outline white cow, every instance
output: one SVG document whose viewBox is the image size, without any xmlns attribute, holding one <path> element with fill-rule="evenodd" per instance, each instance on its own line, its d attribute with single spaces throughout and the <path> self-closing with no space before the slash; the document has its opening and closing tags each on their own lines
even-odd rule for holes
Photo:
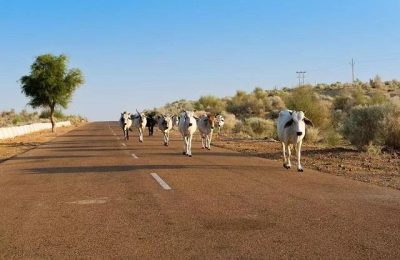
<svg viewBox="0 0 400 260">
<path fill-rule="evenodd" d="M 156 118 L 158 125 L 159 128 L 163 134 L 164 138 L 164 145 L 167 146 L 169 145 L 169 133 L 172 128 L 173 123 L 171 117 L 168 115 L 160 115 L 156 117 Z"/>
<path fill-rule="evenodd" d="M 303 111 L 298 111 L 284 110 L 279 113 L 278 121 L 277 123 L 278 137 L 282 144 L 283 152 L 283 166 L 287 169 L 291 169 L 290 155 L 291 157 L 291 149 L 292 145 L 296 145 L 295 146 L 297 161 L 297 169 L 300 173 L 304 171 L 300 162 L 302 141 L 305 135 L 305 124 L 313 126 L 313 123 L 307 118 L 305 116 Z M 287 150 L 288 155 L 286 158 L 286 151 Z"/>
<path fill-rule="evenodd" d="M 179 116 L 177 115 L 173 115 L 172 118 L 172 126 L 175 127 L 175 126 L 178 127 L 179 123 Z"/>
<path fill-rule="evenodd" d="M 197 121 L 198 128 L 201 135 L 202 145 L 203 150 L 205 148 L 209 150 L 211 149 L 211 142 L 214 129 L 215 125 L 215 116 L 210 114 L 203 114 Z"/>
<path fill-rule="evenodd" d="M 125 140 L 129 140 L 129 132 L 130 128 L 132 125 L 131 114 L 125 111 L 126 112 L 121 113 L 121 116 L 119 122 L 121 127 L 123 131 Z"/>
<path fill-rule="evenodd" d="M 220 134 L 221 129 L 224 124 L 224 117 L 220 114 L 218 114 L 215 119 L 215 120 L 217 124 L 218 130 L 218 134 Z"/>
<path fill-rule="evenodd" d="M 138 129 L 139 133 L 139 142 L 143 142 L 143 136 L 144 130 L 146 126 L 147 122 L 146 116 L 144 113 L 140 113 L 140 112 L 136 110 L 137 112 L 138 113 L 132 116 L 133 123 L 133 127 Z"/>
<path fill-rule="evenodd" d="M 179 122 L 178 124 L 179 130 L 183 138 L 184 142 L 184 147 L 183 154 L 188 156 L 191 157 L 192 155 L 191 149 L 192 143 L 193 135 L 197 128 L 197 123 L 195 118 L 194 117 L 194 112 L 192 111 L 185 111 L 180 114 L 179 118 Z"/>
</svg>

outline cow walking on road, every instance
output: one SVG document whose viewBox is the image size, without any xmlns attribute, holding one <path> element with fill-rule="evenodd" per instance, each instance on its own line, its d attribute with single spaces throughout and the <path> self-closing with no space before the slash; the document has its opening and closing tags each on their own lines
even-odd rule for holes
<svg viewBox="0 0 400 260">
<path fill-rule="evenodd" d="M 220 134 L 221 130 L 221 129 L 223 126 L 225 122 L 223 121 L 225 120 L 223 116 L 220 114 L 218 114 L 215 118 L 215 120 L 217 124 L 218 130 L 218 134 Z"/>
<path fill-rule="evenodd" d="M 172 120 L 170 116 L 166 115 L 160 115 L 156 118 L 157 120 L 159 129 L 160 129 L 163 134 L 164 140 L 164 145 L 167 146 L 169 145 L 169 133 L 172 128 Z"/>
<path fill-rule="evenodd" d="M 200 117 L 197 121 L 198 128 L 201 136 L 202 146 L 203 150 L 205 148 L 209 150 L 211 149 L 211 145 L 212 137 L 215 125 L 215 116 L 210 114 L 205 114 L 201 116 Z"/>
<path fill-rule="evenodd" d="M 148 115 L 146 119 L 147 120 L 146 127 L 147 127 L 149 132 L 149 136 L 153 136 L 154 132 L 154 127 L 157 123 L 157 121 L 152 115 Z"/>
<path fill-rule="evenodd" d="M 305 135 L 305 124 L 313 126 L 313 123 L 305 116 L 303 111 L 298 111 L 284 110 L 279 113 L 278 121 L 277 123 L 278 137 L 282 144 L 283 154 L 283 166 L 287 169 L 291 169 L 291 164 L 290 160 L 291 152 L 292 145 L 295 145 L 296 156 L 297 158 L 297 169 L 299 172 L 303 172 L 303 168 L 300 162 L 302 141 Z M 288 155 L 286 157 L 286 150 Z"/>
<path fill-rule="evenodd" d="M 192 151 L 191 153 L 193 135 L 194 133 L 197 129 L 197 123 L 195 118 L 194 117 L 194 112 L 192 111 L 185 111 L 180 114 L 179 118 L 179 122 L 178 127 L 179 125 L 179 130 L 182 136 L 184 141 L 183 154 L 188 156 L 191 157 L 192 155 Z"/>
<path fill-rule="evenodd" d="M 129 140 L 129 131 L 131 130 L 130 128 L 132 125 L 131 114 L 125 111 L 126 112 L 121 113 L 121 116 L 119 121 L 121 128 L 122 128 L 125 140 Z"/>
<path fill-rule="evenodd" d="M 137 128 L 139 133 L 139 142 L 143 142 L 143 136 L 144 130 L 146 126 L 147 121 L 146 116 L 144 113 L 140 113 L 140 112 L 136 110 L 137 112 L 138 113 L 132 116 L 133 123 L 132 123 L 134 128 Z"/>
</svg>

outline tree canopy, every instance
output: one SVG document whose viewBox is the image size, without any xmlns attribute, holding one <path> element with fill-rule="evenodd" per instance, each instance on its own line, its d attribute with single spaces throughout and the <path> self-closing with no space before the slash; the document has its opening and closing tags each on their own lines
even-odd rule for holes
<svg viewBox="0 0 400 260">
<path fill-rule="evenodd" d="M 68 60 L 67 56 L 63 55 L 56 56 L 51 54 L 45 54 L 37 57 L 35 61 L 31 66 L 31 74 L 23 76 L 20 80 L 22 87 L 22 92 L 31 99 L 28 104 L 34 108 L 41 107 L 46 107 L 50 108 L 50 116 L 53 132 L 55 129 L 54 111 L 56 106 L 60 106 L 66 109 L 71 100 L 73 93 L 84 81 L 83 75 L 79 69 L 74 68 L 68 70 L 67 67 Z"/>
</svg>

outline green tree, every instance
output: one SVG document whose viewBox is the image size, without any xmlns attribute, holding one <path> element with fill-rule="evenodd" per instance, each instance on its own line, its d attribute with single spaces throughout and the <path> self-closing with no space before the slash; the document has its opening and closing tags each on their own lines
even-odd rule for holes
<svg viewBox="0 0 400 260">
<path fill-rule="evenodd" d="M 52 131 L 55 132 L 55 117 L 54 115 L 56 106 L 60 106 L 66 109 L 71 100 L 73 92 L 85 81 L 80 70 L 75 68 L 67 70 L 68 57 L 64 55 L 55 56 L 51 54 L 45 54 L 37 57 L 35 61 L 31 66 L 31 74 L 23 76 L 20 80 L 22 87 L 22 92 L 31 99 L 28 104 L 35 108 L 39 107 L 50 108 L 50 118 L 52 126 Z"/>
</svg>

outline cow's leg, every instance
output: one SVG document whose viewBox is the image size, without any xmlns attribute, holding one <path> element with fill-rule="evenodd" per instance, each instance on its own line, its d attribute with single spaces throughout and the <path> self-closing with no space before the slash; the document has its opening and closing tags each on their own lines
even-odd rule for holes
<svg viewBox="0 0 400 260">
<path fill-rule="evenodd" d="M 206 135 L 205 137 L 206 145 L 206 149 L 210 150 L 209 143 L 209 135 Z"/>
<path fill-rule="evenodd" d="M 192 157 L 192 151 L 191 153 L 192 143 L 192 139 L 193 135 L 191 133 L 188 138 L 188 145 L 187 143 L 188 150 L 187 148 L 188 152 L 187 153 L 189 157 Z"/>
<path fill-rule="evenodd" d="M 201 135 L 202 148 L 203 150 L 206 146 L 205 141 L 206 143 L 205 139 L 205 135 L 203 134 L 202 134 Z"/>
<path fill-rule="evenodd" d="M 184 144 L 183 151 L 183 155 L 187 155 L 187 139 L 185 135 L 183 138 Z"/>
<path fill-rule="evenodd" d="M 283 167 L 287 168 L 286 167 L 286 147 L 284 142 L 281 142 L 283 154 L 283 158 L 282 156 L 283 160 Z"/>
<path fill-rule="evenodd" d="M 300 162 L 301 154 L 301 149 L 302 141 L 299 141 L 296 145 L 296 152 L 297 164 L 297 168 L 298 172 L 303 172 L 303 168 Z"/>
<path fill-rule="evenodd" d="M 290 163 L 288 163 L 288 158 L 286 156 L 286 151 L 287 149 L 289 154 L 289 150 L 287 145 L 283 142 L 282 142 L 283 158 L 283 164 L 284 168 L 289 169 L 290 167 Z"/>
<path fill-rule="evenodd" d="M 126 140 L 129 140 L 129 131 L 130 130 L 126 129 Z"/>
<path fill-rule="evenodd" d="M 291 148 L 292 148 L 290 144 L 288 144 L 287 146 L 286 144 L 287 156 L 287 161 L 286 168 L 289 169 L 291 168 Z"/>
<path fill-rule="evenodd" d="M 143 142 L 143 130 L 140 126 L 139 129 L 139 142 Z"/>
<path fill-rule="evenodd" d="M 211 148 L 211 144 L 212 138 L 213 133 L 211 132 L 209 135 L 208 146 L 208 150 L 212 149 Z"/>
<path fill-rule="evenodd" d="M 168 131 L 165 133 L 166 137 L 166 146 L 170 145 L 169 144 L 169 131 Z"/>
<path fill-rule="evenodd" d="M 164 143 L 165 146 L 168 146 L 167 134 L 168 133 L 164 131 L 163 133 Z"/>
</svg>

